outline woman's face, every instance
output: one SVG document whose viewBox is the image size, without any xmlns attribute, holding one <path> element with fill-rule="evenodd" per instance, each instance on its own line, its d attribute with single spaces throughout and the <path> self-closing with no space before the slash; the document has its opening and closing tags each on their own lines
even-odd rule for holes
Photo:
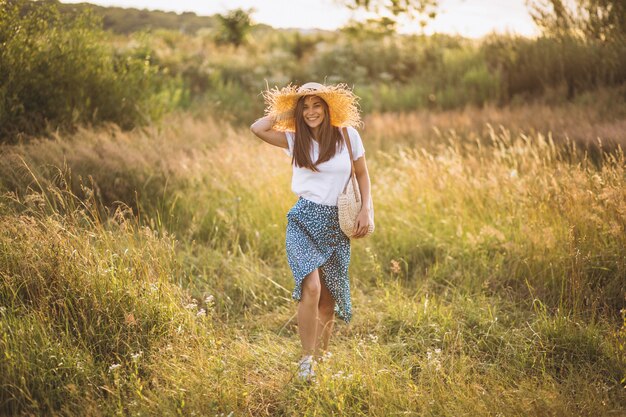
<svg viewBox="0 0 626 417">
<path fill-rule="evenodd" d="M 316 96 L 308 96 L 304 98 L 303 117 L 305 122 L 311 129 L 315 130 L 321 125 L 324 120 L 325 115 L 323 103 L 322 99 Z"/>
</svg>

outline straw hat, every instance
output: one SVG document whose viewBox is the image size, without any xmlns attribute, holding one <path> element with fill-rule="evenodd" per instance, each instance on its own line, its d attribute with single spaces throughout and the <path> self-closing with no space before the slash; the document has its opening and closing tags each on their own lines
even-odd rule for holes
<svg viewBox="0 0 626 417">
<path fill-rule="evenodd" d="M 303 96 L 314 95 L 323 99 L 328 105 L 331 125 L 338 127 L 357 126 L 361 125 L 358 103 L 358 98 L 349 88 L 346 84 L 324 85 L 314 82 L 309 82 L 297 88 L 293 84 L 280 89 L 276 87 L 263 93 L 266 104 L 265 113 L 275 119 L 273 128 L 280 131 L 295 130 L 295 109 L 298 99 Z"/>
</svg>

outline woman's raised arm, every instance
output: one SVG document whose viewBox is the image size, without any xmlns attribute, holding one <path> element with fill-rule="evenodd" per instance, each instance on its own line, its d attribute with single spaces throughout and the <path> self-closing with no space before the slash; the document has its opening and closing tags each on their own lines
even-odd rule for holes
<svg viewBox="0 0 626 417">
<path fill-rule="evenodd" d="M 250 126 L 250 130 L 257 136 L 264 141 L 272 145 L 288 149 L 288 144 L 286 136 L 284 132 L 277 131 L 272 128 L 272 121 L 269 115 L 261 118 L 256 121 Z"/>
</svg>

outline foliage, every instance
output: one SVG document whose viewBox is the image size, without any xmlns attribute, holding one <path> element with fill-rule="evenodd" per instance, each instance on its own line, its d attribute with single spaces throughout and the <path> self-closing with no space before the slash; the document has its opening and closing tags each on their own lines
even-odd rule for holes
<svg viewBox="0 0 626 417">
<path fill-rule="evenodd" d="M 177 105 L 171 98 L 177 87 L 175 80 L 167 79 L 150 61 L 150 56 L 133 50 L 117 54 L 103 41 L 104 33 L 97 28 L 98 22 L 92 15 L 84 14 L 71 19 L 62 15 L 51 5 L 31 6 L 29 2 L 13 1 L 0 4 L 0 41 L 3 46 L 0 52 L 0 141 L 13 141 L 21 134 L 33 135 L 42 133 L 49 125 L 53 128 L 71 128 L 78 124 L 98 124 L 104 122 L 114 122 L 124 128 L 146 123 L 159 118 L 161 114 Z"/>
<path fill-rule="evenodd" d="M 595 89 L 603 85 L 623 85 L 626 81 L 626 43 L 604 43 L 592 41 L 586 42 L 572 37 L 558 38 L 550 38 L 542 37 L 535 40 L 531 40 L 520 37 L 495 36 L 486 40 L 482 47 L 489 70 L 499 76 L 501 88 L 499 97 L 500 103 L 506 103 L 516 96 L 540 96 L 550 89 L 556 89 L 562 86 L 566 89 L 566 97 L 571 100 L 579 93 Z"/>
<path fill-rule="evenodd" d="M 362 97 L 363 111 L 412 111 L 418 109 L 437 110 L 543 100 L 553 102 L 574 101 L 596 90 L 610 88 L 620 93 L 626 81 L 626 42 L 608 41 L 570 36 L 531 39 L 509 35 L 492 35 L 478 41 L 445 35 L 399 35 L 394 33 L 395 21 L 387 17 L 352 23 L 339 32 L 278 30 L 261 25 L 252 25 L 248 10 L 235 10 L 221 17 L 228 24 L 220 29 L 208 27 L 194 33 L 184 30 L 156 29 L 161 25 L 168 28 L 169 23 L 161 22 L 159 13 L 144 11 L 152 31 L 118 35 L 98 30 L 99 20 L 88 14 L 79 14 L 58 13 L 43 3 L 27 3 L 29 11 L 17 19 L 5 12 L 0 32 L 7 41 L 1 52 L 0 71 L 5 81 L 0 89 L 0 117 L 4 140 L 15 140 L 21 134 L 40 134 L 44 131 L 112 121 L 125 129 L 159 120 L 162 114 L 177 108 L 210 109 L 219 116 L 240 124 L 247 124 L 263 113 L 263 103 L 254 99 L 266 86 L 298 84 L 313 80 L 331 83 L 344 82 L 354 87 Z M 16 31 L 15 22 L 23 22 L 25 30 Z"/>
<path fill-rule="evenodd" d="M 353 20 L 349 22 L 341 30 L 348 35 L 355 38 L 382 38 L 390 36 L 394 34 L 396 30 L 396 23 L 394 20 L 387 17 L 382 17 L 380 18 L 371 18 L 361 22 Z"/>
<path fill-rule="evenodd" d="M 234 45 L 237 48 L 245 42 L 246 37 L 252 26 L 251 19 L 251 14 L 254 10 L 234 9 L 225 14 L 217 14 L 216 16 L 220 24 L 220 30 L 217 37 L 218 42 L 230 44 Z"/>
<path fill-rule="evenodd" d="M 428 23 L 428 21 L 435 18 L 439 4 L 439 0 L 348 0 L 342 0 L 349 7 L 355 9 L 364 9 L 370 11 L 374 11 L 378 16 L 384 10 L 394 16 L 386 18 L 393 21 L 397 17 L 401 15 L 407 16 L 412 19 L 419 18 L 419 24 L 423 29 Z"/>
<path fill-rule="evenodd" d="M 235 49 L 208 43 L 207 38 L 184 36 L 170 47 L 163 47 L 158 35 L 152 38 L 153 48 L 161 66 L 168 68 L 171 74 L 179 74 L 191 89 L 191 100 L 202 106 L 211 106 L 217 111 L 246 124 L 260 115 L 262 108 L 253 98 L 268 85 L 300 84 L 312 80 L 331 83 L 344 82 L 355 87 L 362 96 L 362 108 L 367 113 L 373 111 L 409 111 L 422 108 L 435 109 L 459 108 L 468 105 L 483 106 L 490 103 L 506 105 L 512 102 L 540 100 L 544 97 L 562 101 L 571 100 L 602 87 L 623 85 L 626 79 L 626 58 L 625 43 L 584 42 L 576 39 L 526 38 L 516 36 L 494 35 L 479 41 L 444 35 L 423 36 L 417 35 L 392 35 L 385 31 L 352 27 L 339 34 L 320 32 L 307 34 L 290 31 L 255 31 L 250 43 Z"/>
<path fill-rule="evenodd" d="M 581 36 L 586 39 L 602 41 L 623 41 L 626 36 L 626 3 L 621 0 L 577 0 L 570 2 L 559 0 L 536 0 L 530 2 L 530 10 L 531 16 L 537 25 L 542 29 L 545 34 L 555 36 L 572 36 L 577 37 Z"/>
<path fill-rule="evenodd" d="M 561 0 L 530 2 L 530 12 L 534 21 L 542 30 L 546 39 L 542 41 L 543 55 L 558 57 L 551 60 L 551 67 L 546 68 L 549 72 L 547 79 L 560 78 L 561 82 L 567 86 L 567 98 L 572 99 L 577 90 L 585 89 L 605 83 L 609 79 L 611 83 L 622 84 L 626 79 L 624 71 L 626 67 L 626 3 L 620 0 L 578 0 L 571 2 L 565 2 Z M 535 85 L 539 86 L 543 83 L 535 81 Z"/>
<path fill-rule="evenodd" d="M 192 12 L 177 13 L 154 10 L 114 7 L 104 7 L 89 3 L 68 4 L 55 1 L 56 6 L 61 13 L 73 16 L 79 16 L 87 11 L 101 19 L 103 29 L 122 34 L 129 34 L 140 31 L 164 29 L 179 31 L 186 33 L 196 33 L 201 30 L 213 29 L 218 25 L 214 16 L 199 16 Z"/>
</svg>

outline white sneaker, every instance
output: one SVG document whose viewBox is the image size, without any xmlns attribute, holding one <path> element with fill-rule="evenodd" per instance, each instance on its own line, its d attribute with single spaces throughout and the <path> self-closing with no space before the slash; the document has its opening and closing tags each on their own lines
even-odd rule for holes
<svg viewBox="0 0 626 417">
<path fill-rule="evenodd" d="M 298 373 L 297 375 L 299 380 L 304 381 L 309 381 L 315 378 L 315 373 L 313 369 L 314 362 L 312 356 L 308 355 L 303 357 L 298 364 Z"/>
</svg>

